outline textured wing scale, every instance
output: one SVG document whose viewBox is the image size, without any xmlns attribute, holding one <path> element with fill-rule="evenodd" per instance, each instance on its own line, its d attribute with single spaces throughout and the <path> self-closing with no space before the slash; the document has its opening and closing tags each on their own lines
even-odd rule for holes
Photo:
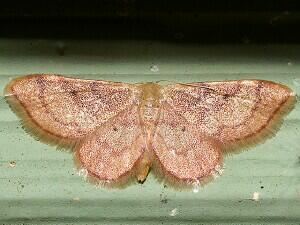
<svg viewBox="0 0 300 225">
<path fill-rule="evenodd" d="M 57 145 L 60 147 L 68 147 L 72 146 L 80 140 L 84 136 L 94 131 L 97 126 L 105 122 L 127 108 L 132 104 L 136 97 L 132 89 L 129 85 L 118 83 L 90 80 L 75 79 L 51 75 L 32 75 L 19 78 L 12 81 L 6 86 L 5 92 L 6 98 L 10 105 L 23 121 L 23 124 L 27 131 L 35 136 L 40 140 Z"/>
<path fill-rule="evenodd" d="M 260 141 L 266 136 L 273 134 L 285 113 L 289 111 L 294 105 L 295 97 L 291 90 L 288 87 L 268 81 L 252 80 L 246 80 L 242 81 L 210 82 L 171 85 L 166 88 L 165 93 L 166 100 L 170 106 L 189 122 L 196 125 L 200 133 L 204 133 L 221 142 L 224 149 L 235 149 L 253 143 Z"/>
<path fill-rule="evenodd" d="M 247 80 L 245 81 L 234 81 L 199 83 L 167 85 L 162 91 L 162 111 L 154 133 L 152 146 L 157 160 L 158 174 L 162 176 L 163 180 L 183 186 L 189 186 L 200 183 L 204 184 L 216 175 L 220 174 L 222 163 L 222 152 L 240 148 L 250 144 L 263 140 L 269 135 L 274 133 L 276 125 L 280 124 L 283 115 L 291 109 L 295 101 L 295 97 L 288 87 L 268 81 Z"/>
<path fill-rule="evenodd" d="M 138 109 L 136 105 L 132 109 L 124 111 L 121 114 L 98 127 L 97 130 L 92 133 L 79 144 L 75 148 L 76 157 L 79 168 L 86 170 L 90 178 L 97 182 L 101 181 L 101 183 L 107 186 L 113 186 L 116 184 L 120 185 L 127 184 L 131 177 L 136 176 L 136 169 L 139 160 L 143 154 L 146 147 L 144 138 L 142 134 L 142 130 L 138 115 Z"/>
<path fill-rule="evenodd" d="M 183 117 L 179 115 L 166 103 L 163 107 L 153 138 L 153 140 L 151 144 L 155 155 L 157 171 L 160 176 L 161 177 L 170 183 L 173 183 L 177 185 L 184 186 L 198 184 L 200 180 L 202 183 L 211 177 L 222 164 L 222 155 L 218 144 L 212 139 L 208 137 L 203 133 L 199 133 L 196 127 L 188 123 Z"/>
<path fill-rule="evenodd" d="M 95 180 L 107 186 L 118 186 L 128 181 L 134 173 L 134 169 L 144 150 L 142 143 L 144 144 L 142 137 L 140 134 L 141 126 L 137 112 L 137 101 L 139 98 L 139 90 L 131 85 L 120 83 L 90 80 L 75 79 L 52 75 L 30 75 L 13 80 L 6 86 L 5 93 L 6 98 L 11 107 L 19 116 L 22 120 L 24 128 L 40 140 L 62 147 L 73 148 L 76 161 L 79 167 L 86 172 L 90 180 Z"/>
</svg>

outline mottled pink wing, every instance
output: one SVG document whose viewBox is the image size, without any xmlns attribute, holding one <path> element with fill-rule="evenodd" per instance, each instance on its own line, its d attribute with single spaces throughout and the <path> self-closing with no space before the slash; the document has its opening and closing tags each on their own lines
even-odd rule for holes
<svg viewBox="0 0 300 225">
<path fill-rule="evenodd" d="M 152 145 L 161 173 L 168 175 L 172 181 L 178 183 L 189 184 L 194 181 L 202 181 L 214 175 L 220 170 L 222 162 L 222 155 L 221 150 L 229 149 L 253 142 L 257 142 L 265 135 L 271 133 L 284 112 L 293 105 L 295 98 L 290 89 L 285 86 L 268 81 L 250 80 L 236 81 L 212 82 L 168 85 L 162 91 L 162 104 L 160 117 L 157 128 L 154 133 Z"/>
<path fill-rule="evenodd" d="M 97 130 L 92 133 L 79 144 L 75 147 L 76 157 L 79 163 L 80 168 L 86 170 L 88 175 L 93 178 L 98 182 L 105 185 L 110 186 L 126 184 L 130 178 L 135 176 L 137 171 L 136 170 L 139 160 L 145 150 L 146 146 L 139 117 L 138 106 L 133 106 L 132 108 L 125 111 L 98 127 Z"/>
<path fill-rule="evenodd" d="M 179 114 L 167 104 L 162 104 L 160 117 L 155 131 L 152 138 L 151 143 L 155 156 L 155 166 L 163 176 L 164 179 L 176 185 L 194 185 L 199 183 L 199 181 L 203 182 L 203 179 L 217 174 L 222 165 L 222 155 L 218 143 L 204 134 L 199 133 L 196 127 L 189 123 Z"/>
<path fill-rule="evenodd" d="M 239 81 L 205 82 L 201 83 L 179 84 L 167 86 L 164 91 L 164 99 L 169 106 L 190 124 L 192 124 L 197 128 L 198 132 L 207 135 L 229 147 L 240 141 L 245 142 L 250 141 L 258 141 L 253 139 L 255 137 L 260 138 L 261 134 L 266 134 L 274 131 L 274 125 L 282 118 L 282 114 L 294 105 L 295 98 L 294 93 L 287 87 L 283 85 L 268 81 L 256 80 L 243 80 Z"/>
<path fill-rule="evenodd" d="M 53 75 L 37 74 L 14 79 L 6 86 L 5 93 L 7 101 L 14 110 L 21 118 L 26 129 L 43 141 L 52 143 L 62 147 L 68 147 L 72 146 L 85 136 L 91 133 L 100 125 L 132 106 L 137 98 L 137 90 L 131 85 L 120 83 L 91 80 L 76 79 Z"/>
</svg>

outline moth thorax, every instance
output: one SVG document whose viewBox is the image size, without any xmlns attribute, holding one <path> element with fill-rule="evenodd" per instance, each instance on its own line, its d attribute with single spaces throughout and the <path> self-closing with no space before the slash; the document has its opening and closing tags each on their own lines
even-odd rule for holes
<svg viewBox="0 0 300 225">
<path fill-rule="evenodd" d="M 157 118 L 159 109 L 157 104 L 157 100 L 153 99 L 149 99 L 144 101 L 141 109 L 142 117 L 144 121 L 144 122 L 149 123 L 154 123 Z"/>
<path fill-rule="evenodd" d="M 157 107 L 159 106 L 154 104 L 158 103 L 161 96 L 161 87 L 160 85 L 156 83 L 149 82 L 141 85 L 142 93 L 142 100 L 148 102 L 146 101 L 150 101 Z"/>
<path fill-rule="evenodd" d="M 157 120 L 160 103 L 159 103 L 161 96 L 161 87 L 159 84 L 150 82 L 141 85 L 142 95 L 142 100 L 141 113 L 143 121 L 144 122 L 146 127 L 151 127 L 156 120 Z"/>
</svg>

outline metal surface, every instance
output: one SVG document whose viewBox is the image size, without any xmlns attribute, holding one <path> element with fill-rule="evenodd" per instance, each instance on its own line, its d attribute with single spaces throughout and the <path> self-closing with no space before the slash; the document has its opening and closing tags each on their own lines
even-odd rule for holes
<svg viewBox="0 0 300 225">
<path fill-rule="evenodd" d="M 199 190 L 189 192 L 174 190 L 157 182 L 151 175 L 143 185 L 136 184 L 122 190 L 97 188 L 80 177 L 73 164 L 72 155 L 41 143 L 26 134 L 21 127 L 16 116 L 11 112 L 2 95 L 0 102 L 0 224 L 166 224 L 300 224 L 300 138 L 300 109 L 298 101 L 295 108 L 287 117 L 277 135 L 264 143 L 238 154 L 225 157 L 225 170 L 223 175 Z M 167 44 L 155 42 L 110 42 L 23 40 L 9 40 L 1 39 L 0 44 L 0 89 L 13 77 L 38 72 L 47 72 L 97 79 L 131 82 L 166 80 L 183 82 L 234 79 L 265 79 L 283 83 L 291 87 L 299 96 L 300 92 L 300 46 L 287 45 L 283 46 L 256 46 L 252 45 L 234 46 L 211 46 Z"/>
</svg>

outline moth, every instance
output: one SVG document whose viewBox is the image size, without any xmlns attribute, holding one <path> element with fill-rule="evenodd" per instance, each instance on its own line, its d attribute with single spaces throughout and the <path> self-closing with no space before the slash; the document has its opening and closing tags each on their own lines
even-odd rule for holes
<svg viewBox="0 0 300 225">
<path fill-rule="evenodd" d="M 284 115 L 291 110 L 295 102 L 295 95 L 288 87 L 274 82 L 261 80 L 239 80 L 210 82 L 180 83 L 161 85 L 157 82 L 150 82 L 134 84 L 96 80 L 87 80 L 47 74 L 35 74 L 14 79 L 5 87 L 5 95 L 7 101 L 15 113 L 19 116 L 26 131 L 41 141 L 63 148 L 71 149 L 78 167 L 85 170 L 90 180 L 105 186 L 114 187 L 127 184 L 131 181 L 136 180 L 143 183 L 151 168 L 159 179 L 176 187 L 190 187 L 196 184 L 202 184 L 207 182 L 221 171 L 223 163 L 223 156 L 228 153 L 259 142 L 272 135 L 278 128 Z"/>
</svg>

